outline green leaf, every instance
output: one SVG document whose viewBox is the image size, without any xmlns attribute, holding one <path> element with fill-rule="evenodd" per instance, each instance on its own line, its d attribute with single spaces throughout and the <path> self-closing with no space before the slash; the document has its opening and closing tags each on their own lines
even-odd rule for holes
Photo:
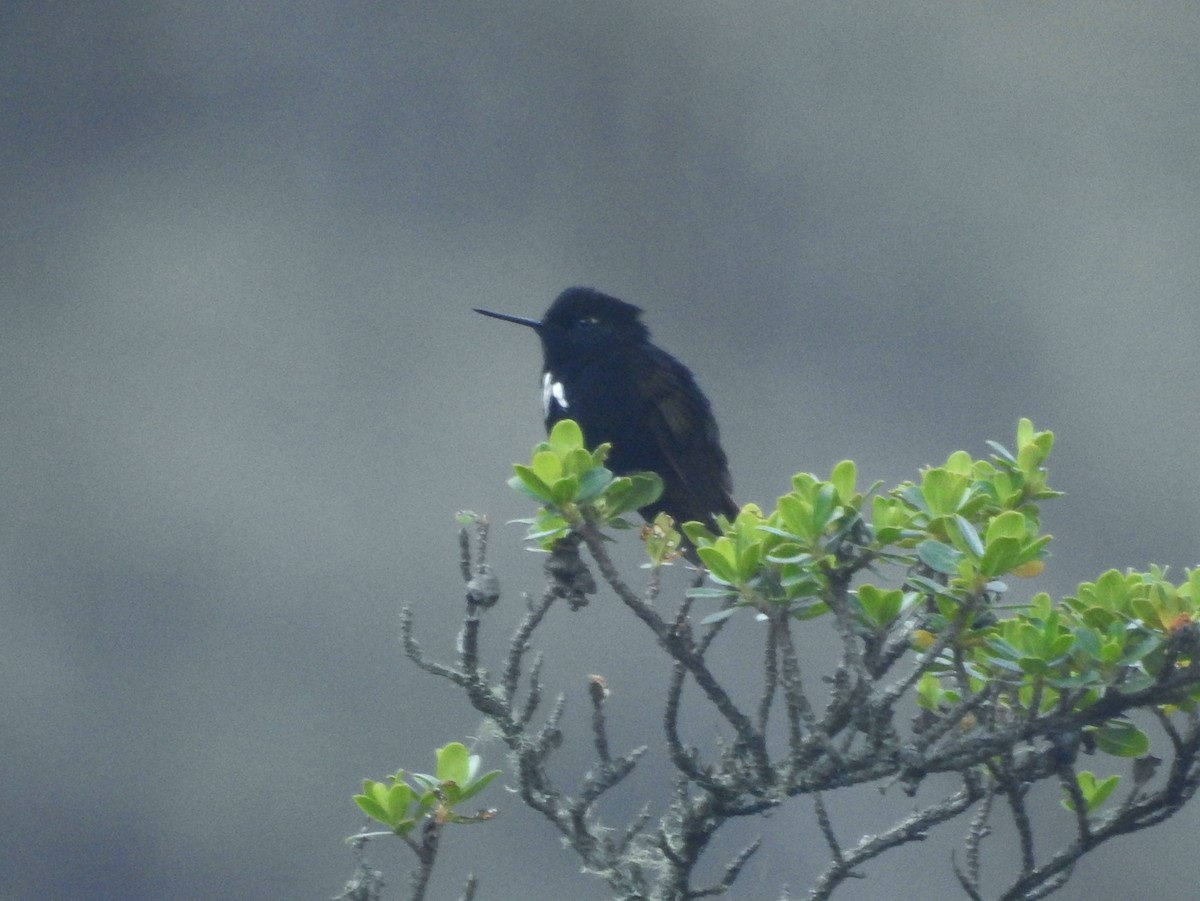
<svg viewBox="0 0 1200 901">
<path fill-rule="evenodd" d="M 536 476 L 546 485 L 551 485 L 563 476 L 563 462 L 560 456 L 552 451 L 539 451 L 532 456 L 531 468 Z"/>
<path fill-rule="evenodd" d="M 1153 633 L 1148 633 L 1135 640 L 1124 648 L 1119 660 L 1123 664 L 1130 664 L 1138 662 L 1162 645 L 1164 640 L 1160 635 Z"/>
<path fill-rule="evenodd" d="M 1102 643 L 1100 635 L 1095 629 L 1079 626 L 1074 631 L 1074 647 L 1096 660 L 1100 660 L 1102 652 Z"/>
<path fill-rule="evenodd" d="M 930 509 L 920 488 L 914 485 L 909 485 L 898 492 L 898 496 L 910 507 L 920 512 L 927 514 L 931 513 Z"/>
<path fill-rule="evenodd" d="M 723 588 L 698 587 L 689 589 L 685 592 L 687 597 L 699 599 L 724 599 L 737 596 L 737 592 Z"/>
<path fill-rule="evenodd" d="M 700 625 L 711 625 L 722 621 L 733 615 L 735 611 L 740 608 L 732 606 L 721 610 L 717 611 L 706 616 L 700 620 Z"/>
<path fill-rule="evenodd" d="M 402 837 L 408 834 L 416 824 L 416 818 L 405 818 L 394 824 L 393 831 L 398 835 Z"/>
<path fill-rule="evenodd" d="M 1010 538 L 1022 541 L 1026 538 L 1028 531 L 1028 524 L 1023 514 L 1016 511 L 1006 511 L 992 518 L 987 526 L 985 543 L 990 545 L 994 541 L 1001 538 Z"/>
<path fill-rule="evenodd" d="M 1077 774 L 1076 781 L 1087 807 L 1087 812 L 1091 812 L 1101 805 L 1108 798 L 1119 783 L 1121 777 L 1113 775 L 1101 780 L 1096 778 L 1094 774 L 1085 770 Z M 1070 796 L 1064 790 L 1063 806 L 1070 810 L 1074 810 L 1074 806 Z"/>
<path fill-rule="evenodd" d="M 408 785 L 402 782 L 397 782 L 388 789 L 386 808 L 390 822 L 394 823 L 400 819 L 406 814 L 412 799 L 412 790 Z"/>
<path fill-rule="evenodd" d="M 1000 459 L 1009 464 L 1015 466 L 1017 461 L 1010 451 L 1002 445 L 994 441 L 990 440 L 986 442 Z"/>
<path fill-rule="evenodd" d="M 947 521 L 955 528 L 964 548 L 976 559 L 983 557 L 984 553 L 984 545 L 975 527 L 961 515 L 956 515 Z"/>
<path fill-rule="evenodd" d="M 1046 660 L 1040 657 L 1023 656 L 1018 659 L 1017 663 L 1022 672 L 1031 675 L 1044 675 L 1050 670 Z"/>
<path fill-rule="evenodd" d="M 957 511 L 962 494 L 965 480 L 959 476 L 944 469 L 931 469 L 924 474 L 921 491 L 928 509 L 932 515 L 937 516 L 952 514 Z"/>
<path fill-rule="evenodd" d="M 1020 657 L 1020 652 L 1009 642 L 1003 639 L 996 637 L 988 637 L 985 642 L 986 646 L 992 650 L 996 655 L 1007 660 L 1014 661 Z"/>
<path fill-rule="evenodd" d="M 585 448 L 579 447 L 571 450 L 563 456 L 563 468 L 565 474 L 580 476 L 594 467 L 592 455 Z"/>
<path fill-rule="evenodd" d="M 961 449 L 952 453 L 948 458 L 943 468 L 952 473 L 962 476 L 969 476 L 972 472 L 974 462 L 969 454 Z"/>
<path fill-rule="evenodd" d="M 738 553 L 737 566 L 739 582 L 746 582 L 754 576 L 761 564 L 764 554 L 764 542 L 758 541 L 742 547 Z"/>
<path fill-rule="evenodd" d="M 910 575 L 907 581 L 912 585 L 921 589 L 934 596 L 948 599 L 956 603 L 960 600 L 959 596 L 952 591 L 946 586 L 940 584 L 924 576 Z"/>
<path fill-rule="evenodd" d="M 994 540 L 989 539 L 982 559 L 979 564 L 979 571 L 984 575 L 989 577 L 1001 575 L 1010 571 L 1021 560 L 1021 544 L 1019 539 L 1007 537 L 1002 537 Z"/>
<path fill-rule="evenodd" d="M 559 516 L 551 516 L 546 519 L 539 519 L 536 526 L 532 526 L 526 536 L 527 540 L 542 543 L 551 538 L 557 539 L 563 537 L 569 530 L 569 524 Z"/>
<path fill-rule="evenodd" d="M 811 534 L 816 535 L 821 534 L 833 514 L 835 501 L 835 487 L 827 482 L 818 491 L 814 500 L 812 514 L 812 529 Z"/>
<path fill-rule="evenodd" d="M 355 802 L 366 815 L 371 818 L 386 825 L 392 825 L 383 806 L 371 796 L 364 794 L 357 794 L 352 797 Z"/>
<path fill-rule="evenodd" d="M 584 448 L 584 442 L 582 432 L 579 426 L 574 420 L 568 419 L 558 420 L 553 427 L 548 439 L 550 445 L 558 453 L 565 454 L 575 447 Z"/>
<path fill-rule="evenodd" d="M 610 516 L 615 516 L 644 507 L 658 499 L 662 491 L 662 479 L 654 473 L 638 473 L 631 476 L 624 476 L 615 478 L 604 493 L 606 513 Z"/>
<path fill-rule="evenodd" d="M 856 478 L 856 469 L 853 461 L 843 460 L 835 465 L 831 474 L 830 481 L 835 487 L 839 500 L 843 503 L 847 503 L 853 498 Z"/>
<path fill-rule="evenodd" d="M 480 776 L 469 784 L 462 792 L 459 799 L 461 801 L 465 801 L 476 795 L 490 784 L 496 777 L 500 775 L 501 770 L 494 770 Z"/>
<path fill-rule="evenodd" d="M 1046 452 L 1042 447 L 1035 443 L 1022 445 L 1018 451 L 1018 466 L 1028 479 L 1036 472 L 1045 458 Z"/>
<path fill-rule="evenodd" d="M 825 614 L 829 612 L 829 605 L 821 600 L 813 603 L 793 606 L 789 612 L 791 617 L 800 621 L 805 621 Z"/>
<path fill-rule="evenodd" d="M 879 627 L 884 627 L 891 623 L 899 614 L 904 595 L 900 589 L 882 590 L 873 585 L 864 584 L 857 590 L 857 596 L 864 613 L 872 625 Z"/>
<path fill-rule="evenodd" d="M 1032 442 L 1034 435 L 1034 429 L 1031 420 L 1027 418 L 1021 418 L 1018 423 L 1017 434 L 1017 445 L 1018 449 Z"/>
<path fill-rule="evenodd" d="M 781 587 L 787 589 L 789 596 L 794 597 L 811 595 L 820 592 L 825 586 L 824 580 L 810 569 L 789 565 L 780 578 Z"/>
<path fill-rule="evenodd" d="M 579 479 L 578 487 L 576 493 L 577 502 L 584 503 L 591 500 L 605 490 L 613 480 L 613 473 L 604 467 L 593 467 L 585 472 Z"/>
<path fill-rule="evenodd" d="M 452 742 L 437 750 L 437 779 L 441 782 L 453 782 L 463 785 L 469 780 L 469 751 L 462 743 Z"/>
<path fill-rule="evenodd" d="M 777 564 L 786 564 L 807 565 L 814 559 L 812 554 L 799 549 L 795 544 L 784 545 L 785 554 L 777 552 L 768 554 L 766 558 L 769 562 Z"/>
<path fill-rule="evenodd" d="M 1120 757 L 1136 757 L 1143 756 L 1149 752 L 1149 738 L 1139 729 L 1129 722 L 1113 721 L 1105 724 L 1096 730 L 1097 746 L 1106 753 Z"/>
<path fill-rule="evenodd" d="M 552 493 L 548 485 L 530 467 L 515 463 L 514 468 L 516 476 L 509 480 L 509 486 L 541 503 L 549 503 L 552 499 Z"/>
<path fill-rule="evenodd" d="M 576 476 L 570 475 L 557 479 L 551 486 L 553 502 L 556 506 L 561 507 L 576 500 L 576 496 L 578 488 L 578 480 Z"/>
<path fill-rule="evenodd" d="M 795 493 L 790 493 L 780 497 L 777 502 L 777 511 L 786 529 L 781 535 L 794 537 L 798 540 L 805 541 L 815 537 L 811 526 L 812 520 L 810 504 Z M 775 528 L 763 526 L 759 528 Z"/>
<path fill-rule="evenodd" d="M 917 552 L 921 561 L 935 571 L 949 575 L 956 575 L 958 564 L 962 559 L 963 554 L 950 546 L 935 540 L 929 539 L 920 543 L 917 548 Z"/>
<path fill-rule="evenodd" d="M 702 546 L 706 542 L 710 542 L 714 539 L 705 524 L 697 522 L 687 522 L 679 525 L 681 529 L 693 546 L 698 547 Z"/>
<path fill-rule="evenodd" d="M 738 584 L 738 573 L 735 561 L 732 558 L 733 551 L 731 542 L 726 538 L 722 538 L 712 545 L 698 548 L 697 553 L 703 563 L 710 570 L 710 575 L 721 581 L 731 585 Z"/>
<path fill-rule="evenodd" d="M 410 773 L 410 778 L 425 790 L 425 794 L 434 794 L 439 785 L 439 780 L 435 777 L 427 774 L 417 773 Z"/>
<path fill-rule="evenodd" d="M 939 680 L 931 673 L 927 672 L 922 675 L 917 687 L 918 705 L 926 710 L 937 711 L 944 693 Z"/>
</svg>

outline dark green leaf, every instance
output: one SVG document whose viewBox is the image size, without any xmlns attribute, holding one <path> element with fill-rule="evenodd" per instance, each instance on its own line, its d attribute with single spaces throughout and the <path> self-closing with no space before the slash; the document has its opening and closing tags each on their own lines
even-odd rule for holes
<svg viewBox="0 0 1200 901">
<path fill-rule="evenodd" d="M 462 790 L 459 800 L 466 801 L 480 792 L 498 776 L 500 775 L 501 770 L 493 770 L 477 778 Z"/>
<path fill-rule="evenodd" d="M 735 606 L 720 610 L 703 617 L 700 621 L 700 625 L 709 625 L 717 623 L 729 618 L 739 608 Z"/>
<path fill-rule="evenodd" d="M 1143 732 L 1132 724 L 1127 722 L 1115 721 L 1107 723 L 1096 730 L 1095 735 L 1098 747 L 1110 755 L 1122 757 L 1137 757 L 1145 755 L 1149 750 L 1149 739 Z"/>
<path fill-rule="evenodd" d="M 910 485 L 899 492 L 899 497 L 905 501 L 909 506 L 915 509 L 928 514 L 930 512 L 919 487 L 914 485 Z"/>
<path fill-rule="evenodd" d="M 610 471 L 602 467 L 594 467 L 585 473 L 579 480 L 576 496 L 577 502 L 584 503 L 589 501 L 602 492 L 613 481 L 613 476 Z"/>
<path fill-rule="evenodd" d="M 950 575 L 956 575 L 958 564 L 962 559 L 963 555 L 951 546 L 932 539 L 927 539 L 918 545 L 917 550 L 918 556 L 925 565 L 938 572 Z"/>
<path fill-rule="evenodd" d="M 513 466 L 517 476 L 509 480 L 508 484 L 516 490 L 541 503 L 549 503 L 552 499 L 552 493 L 549 487 L 530 467 L 517 464 Z"/>
<path fill-rule="evenodd" d="M 950 521 L 956 526 L 961 539 L 974 557 L 979 558 L 984 555 L 984 545 L 975 527 L 961 515 L 956 514 Z"/>
<path fill-rule="evenodd" d="M 986 442 L 989 445 L 999 458 L 1015 466 L 1017 462 L 1015 457 L 1004 446 L 997 442 L 990 440 Z"/>
<path fill-rule="evenodd" d="M 390 826 L 391 824 L 386 812 L 382 805 L 372 797 L 362 794 L 355 794 L 353 799 L 363 812 L 369 817 Z"/>
<path fill-rule="evenodd" d="M 713 588 L 699 587 L 686 590 L 686 597 L 701 599 L 720 599 L 737 596 L 737 593 L 728 589 L 720 588 Z"/>
</svg>

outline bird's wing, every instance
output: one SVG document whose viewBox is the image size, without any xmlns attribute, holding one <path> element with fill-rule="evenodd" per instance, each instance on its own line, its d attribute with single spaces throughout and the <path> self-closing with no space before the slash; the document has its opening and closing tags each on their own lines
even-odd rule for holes
<svg viewBox="0 0 1200 901">
<path fill-rule="evenodd" d="M 708 403 L 688 369 L 664 351 L 655 347 L 637 381 L 638 390 L 646 406 L 649 429 L 663 456 L 686 492 L 687 497 L 669 498 L 665 496 L 659 503 L 664 507 L 686 512 L 687 518 L 708 522 L 718 513 L 732 518 L 738 511 L 731 496 L 732 484 L 725 455 L 720 445 L 718 428 Z"/>
</svg>

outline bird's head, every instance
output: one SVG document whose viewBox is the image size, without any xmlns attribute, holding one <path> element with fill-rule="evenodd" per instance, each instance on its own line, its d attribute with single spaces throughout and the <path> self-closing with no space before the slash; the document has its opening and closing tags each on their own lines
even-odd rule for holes
<svg viewBox="0 0 1200 901">
<path fill-rule="evenodd" d="M 565 361 L 577 362 L 591 357 L 611 354 L 622 348 L 640 344 L 648 340 L 648 329 L 640 320 L 641 308 L 590 288 L 574 287 L 565 290 L 555 300 L 540 321 L 476 308 L 477 312 L 495 318 L 528 326 L 536 330 L 541 339 L 548 367 Z"/>
</svg>

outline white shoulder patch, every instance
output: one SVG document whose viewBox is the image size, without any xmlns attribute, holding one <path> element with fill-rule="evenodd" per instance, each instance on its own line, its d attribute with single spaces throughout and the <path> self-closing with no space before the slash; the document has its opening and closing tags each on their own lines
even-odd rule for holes
<svg viewBox="0 0 1200 901">
<path fill-rule="evenodd" d="M 549 419 L 552 411 L 552 407 L 555 403 L 563 411 L 567 410 L 569 406 L 562 383 L 555 380 L 552 373 L 548 371 L 543 374 L 542 394 L 543 417 Z"/>
</svg>

